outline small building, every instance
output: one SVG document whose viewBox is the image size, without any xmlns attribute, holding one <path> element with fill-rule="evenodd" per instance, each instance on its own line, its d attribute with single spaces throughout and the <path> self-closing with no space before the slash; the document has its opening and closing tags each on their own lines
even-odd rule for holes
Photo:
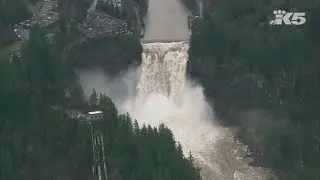
<svg viewBox="0 0 320 180">
<path fill-rule="evenodd" d="M 89 112 L 86 114 L 80 114 L 77 116 L 77 120 L 78 119 L 81 121 L 98 121 L 102 119 L 103 117 L 103 112 L 101 111 L 92 111 L 94 112 Z"/>
</svg>

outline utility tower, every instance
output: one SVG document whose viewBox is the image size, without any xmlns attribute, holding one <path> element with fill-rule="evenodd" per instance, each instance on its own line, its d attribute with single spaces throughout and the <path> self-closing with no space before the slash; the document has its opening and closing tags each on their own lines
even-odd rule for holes
<svg viewBox="0 0 320 180">
<path fill-rule="evenodd" d="M 75 117 L 70 114 L 72 113 L 68 113 L 70 117 L 76 119 L 80 122 L 86 123 L 90 125 L 90 129 L 92 144 L 92 156 L 93 160 L 92 169 L 92 176 L 91 180 L 108 180 L 107 171 L 106 161 L 104 144 L 104 140 L 103 133 L 97 130 L 98 129 L 93 129 L 92 124 L 95 121 L 101 121 L 103 118 L 103 112 L 101 111 L 92 111 L 94 112 L 89 112 L 85 114 L 79 114 Z"/>
<path fill-rule="evenodd" d="M 97 130 L 93 132 L 93 167 L 92 165 L 93 180 L 108 180 L 107 175 L 107 170 L 105 154 L 104 143 L 103 135 L 99 130 L 98 132 Z"/>
</svg>

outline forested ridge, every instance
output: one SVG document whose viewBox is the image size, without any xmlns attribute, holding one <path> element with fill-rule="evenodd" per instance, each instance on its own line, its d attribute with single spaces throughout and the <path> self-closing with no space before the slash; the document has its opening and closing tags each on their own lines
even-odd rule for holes
<svg viewBox="0 0 320 180">
<path fill-rule="evenodd" d="M 320 179 L 320 129 L 319 125 L 320 111 L 320 70 L 319 51 L 320 13 L 319 2 L 315 0 L 298 1 L 264 0 L 207 0 L 205 6 L 206 12 L 200 26 L 192 34 L 189 53 L 191 62 L 190 70 L 193 77 L 198 78 L 205 88 L 207 96 L 213 100 L 216 112 L 224 124 L 240 127 L 239 137 L 255 151 L 256 162 L 252 165 L 266 166 L 272 168 L 280 179 L 289 180 L 313 180 Z M 70 107 L 79 106 L 103 110 L 105 119 L 99 124 L 93 125 L 104 133 L 110 174 L 111 179 L 187 179 L 199 179 L 199 169 L 195 168 L 191 159 L 182 157 L 181 146 L 175 144 L 171 131 L 162 125 L 158 129 L 146 125 L 141 128 L 127 115 L 119 115 L 112 101 L 103 95 L 92 94 L 89 105 L 84 99 L 81 88 L 75 83 L 72 72 L 73 60 L 68 56 L 64 56 L 63 51 L 71 39 L 66 32 L 66 25 L 62 23 L 52 45 L 46 40 L 44 31 L 39 28 L 32 29 L 30 40 L 23 42 L 20 56 L 16 55 L 12 58 L 0 55 L 0 180 L 23 179 L 89 179 L 92 161 L 91 156 L 91 141 L 88 126 L 70 119 L 64 112 Z M 2 35 L 11 25 L 28 17 L 27 3 L 23 0 L 0 1 L 0 48 L 15 40 Z M 301 26 L 269 26 L 268 22 L 276 9 L 306 12 L 307 23 Z M 82 21 L 88 1 L 59 1 L 65 9 L 61 14 L 69 21 L 72 13 L 76 21 Z M 189 6 L 196 5 L 191 0 Z M 76 10 L 80 7 L 84 8 L 80 11 Z"/>
<path fill-rule="evenodd" d="M 73 74 L 67 71 L 71 69 L 60 55 L 57 47 L 58 43 L 49 44 L 42 29 L 36 28 L 31 31 L 29 41 L 24 42 L 21 51 L 21 58 L 17 55 L 12 59 L 1 57 L 0 76 L 1 85 L 0 94 L 0 157 L 1 161 L 0 168 L 0 178 L 4 180 L 15 179 L 51 179 L 55 178 L 66 179 L 89 179 L 92 162 L 91 157 L 92 150 L 88 126 L 70 119 L 65 112 L 70 105 L 81 105 L 89 110 L 98 109 L 103 110 L 105 119 L 101 124 L 96 125 L 105 135 L 107 153 L 110 179 L 135 179 L 139 180 L 146 179 L 188 179 L 192 180 L 200 179 L 199 170 L 194 167 L 192 157 L 186 158 L 182 155 L 181 145 L 176 145 L 171 131 L 162 125 L 158 129 L 146 125 L 139 129 L 136 121 L 133 126 L 129 115 L 118 115 L 116 108 L 110 99 L 105 96 L 98 98 L 94 93 L 90 99 L 90 104 L 85 103 L 80 89 L 70 90 L 70 83 Z M 69 87 L 69 96 L 65 96 L 65 91 Z"/>
<path fill-rule="evenodd" d="M 0 76 L 1 85 L 0 96 L 0 131 L 1 136 L 0 141 L 0 156 L 1 161 L 0 170 L 0 179 L 45 179 L 53 177 L 55 171 L 64 171 L 64 172 L 77 170 L 76 166 L 81 161 L 86 160 L 87 156 L 86 147 L 80 146 L 88 140 L 86 127 L 68 119 L 64 114 L 63 110 L 54 110 L 51 106 L 56 106 L 61 107 L 65 106 L 64 101 L 64 90 L 66 86 L 68 73 L 56 50 L 55 46 L 48 43 L 44 33 L 41 29 L 35 28 L 31 32 L 29 41 L 24 42 L 21 51 L 21 55 L 16 54 L 11 58 L 4 56 L 1 57 Z"/>
<path fill-rule="evenodd" d="M 144 180 L 156 179 L 160 180 L 165 179 L 170 179 L 174 180 L 179 179 L 196 180 L 200 180 L 200 169 L 194 167 L 191 151 L 186 159 L 183 155 L 181 144 L 175 142 L 172 132 L 163 123 L 158 127 L 152 127 L 149 125 L 144 124 L 140 127 L 137 121 L 133 121 L 128 114 L 119 115 L 111 99 L 103 95 L 98 96 L 94 91 L 89 100 L 90 109 L 102 109 L 104 114 L 104 120 L 93 125 L 103 133 L 105 138 L 106 150 L 110 169 L 109 172 L 110 178 L 115 179 L 131 179 Z"/>
<path fill-rule="evenodd" d="M 54 179 L 65 180 L 69 179 L 82 180 L 87 180 L 91 178 L 92 155 L 92 146 L 89 126 L 72 119 L 68 116 L 68 110 L 75 108 L 85 111 L 96 110 L 103 110 L 104 118 L 102 122 L 92 125 L 104 134 L 109 180 L 116 180 L 126 179 L 147 180 L 153 179 L 157 180 L 170 179 L 200 180 L 199 169 L 194 166 L 191 152 L 188 157 L 184 157 L 181 146 L 174 140 L 172 132 L 166 126 L 152 127 L 145 125 L 140 126 L 127 115 L 120 115 L 111 100 L 104 95 L 93 94 L 87 101 L 83 94 L 81 87 L 77 84 L 73 73 L 74 59 L 67 54 L 66 49 L 77 38 L 76 31 L 67 27 L 72 18 L 81 18 L 81 14 L 73 14 L 62 9 L 59 20 L 55 25 L 55 35 L 52 41 L 48 41 L 45 33 L 49 30 L 36 27 L 31 29 L 29 40 L 21 41 L 21 47 L 17 52 L 13 51 L 9 53 L 0 53 L 0 180 L 27 180 L 31 179 L 42 180 Z M 108 40 L 119 41 L 120 44 L 128 49 L 140 49 L 133 43 L 127 43 L 118 39 L 112 38 Z M 63 8 L 69 8 L 70 4 L 64 4 Z M 10 27 L 15 20 L 4 26 Z M 5 22 L 1 18 L 1 23 Z"/>
<path fill-rule="evenodd" d="M 280 1 L 250 0 L 239 1 L 235 0 L 217 0 L 215 1 L 206 1 L 204 18 L 199 28 L 194 30 L 192 34 L 189 53 L 191 62 L 189 68 L 193 77 L 197 77 L 204 86 L 207 94 L 214 103 L 215 109 L 223 124 L 236 126 L 240 128 L 239 137 L 255 151 L 256 159 L 255 165 L 272 167 L 280 179 L 296 180 L 313 180 L 320 179 L 320 103 L 320 67 L 319 54 L 320 14 L 319 1 Z M 271 26 L 267 23 L 274 17 L 273 11 L 280 9 L 293 12 L 306 12 L 307 23 L 300 26 Z"/>
<path fill-rule="evenodd" d="M 110 76 L 115 76 L 121 71 L 127 70 L 128 65 L 138 65 L 141 63 L 141 59 L 142 47 L 139 39 L 135 37 L 131 36 L 125 37 L 100 37 L 87 41 L 80 45 L 76 46 L 70 50 L 68 54 L 68 58 L 73 62 L 74 66 L 78 68 L 99 67 L 103 68 Z"/>
</svg>

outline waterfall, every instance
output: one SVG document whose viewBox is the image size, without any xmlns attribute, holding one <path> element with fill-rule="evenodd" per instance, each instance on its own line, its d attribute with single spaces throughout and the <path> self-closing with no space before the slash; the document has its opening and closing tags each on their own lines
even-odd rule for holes
<svg viewBox="0 0 320 180">
<path fill-rule="evenodd" d="M 143 44 L 142 63 L 140 67 L 131 69 L 115 78 L 110 78 L 102 71 L 97 69 L 81 71 L 78 72 L 79 79 L 87 95 L 91 93 L 93 88 L 99 93 L 104 93 L 114 101 L 120 113 L 129 113 L 132 118 L 137 120 L 140 125 L 146 124 L 157 127 L 162 123 L 172 130 L 175 140 L 181 143 L 185 157 L 189 151 L 192 151 L 195 162 L 202 168 L 201 172 L 204 180 L 265 180 L 270 173 L 266 170 L 262 168 L 249 166 L 250 158 L 242 158 L 248 152 L 247 147 L 242 144 L 234 138 L 234 133 L 231 129 L 222 127 L 216 123 L 214 113 L 203 92 L 203 87 L 187 78 L 186 73 L 186 68 L 188 60 L 188 42 L 157 43 L 151 43 Z"/>
<path fill-rule="evenodd" d="M 91 93 L 93 87 L 99 93 L 104 93 L 114 101 L 118 109 L 119 113 L 129 113 L 132 118 L 137 120 L 140 125 L 146 124 L 157 127 L 162 123 L 172 130 L 175 140 L 181 143 L 185 155 L 192 151 L 195 162 L 202 168 L 201 172 L 204 180 L 265 180 L 269 173 L 263 169 L 254 167 L 248 165 L 251 159 L 247 158 L 241 158 L 247 153 L 247 147 L 242 144 L 234 138 L 234 132 L 228 128 L 221 127 L 216 123 L 214 113 L 203 92 L 203 87 L 187 78 L 188 49 L 189 45 L 187 41 L 189 38 L 188 21 L 187 20 L 188 12 L 181 4 L 178 0 L 149 0 L 149 8 L 147 16 L 145 20 L 146 27 L 143 41 L 142 65 L 137 68 L 131 68 L 118 77 L 111 79 L 102 71 L 97 69 L 78 72 L 80 81 L 87 95 Z"/>
<path fill-rule="evenodd" d="M 202 169 L 203 179 L 210 180 L 264 180 L 266 176 L 264 170 L 252 167 L 248 165 L 249 159 L 240 158 L 245 154 L 247 150 L 246 146 L 235 140 L 232 132 L 228 129 L 220 127 L 215 121 L 213 111 L 210 105 L 206 102 L 202 86 L 194 84 L 187 78 L 187 72 L 188 52 L 189 44 L 185 41 L 167 43 L 159 42 L 147 43 L 143 44 L 142 62 L 140 70 L 140 76 L 136 88 L 136 95 L 130 103 L 125 103 L 124 109 L 120 107 L 120 111 L 127 112 L 142 125 L 143 123 L 157 126 L 163 123 L 172 130 L 176 140 L 182 144 L 185 155 L 191 150 L 195 159 L 198 164 Z"/>
<path fill-rule="evenodd" d="M 187 42 L 174 42 L 172 43 L 153 43 L 143 44 L 143 50 L 142 58 L 141 73 L 140 80 L 137 89 L 138 94 L 137 96 L 138 100 L 142 100 L 144 96 L 145 97 L 152 93 L 158 93 L 164 95 L 170 99 L 176 99 L 183 89 L 186 79 L 186 70 L 188 58 L 188 47 L 189 47 Z"/>
</svg>

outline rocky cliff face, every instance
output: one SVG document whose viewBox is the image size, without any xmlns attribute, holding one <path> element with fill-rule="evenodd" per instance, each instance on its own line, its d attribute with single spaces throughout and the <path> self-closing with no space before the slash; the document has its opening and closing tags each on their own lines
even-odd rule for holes
<svg viewBox="0 0 320 180">
<path fill-rule="evenodd" d="M 88 40 L 82 44 L 76 46 L 69 52 L 69 56 L 73 61 L 74 67 L 79 68 L 89 68 L 98 66 L 106 70 L 109 75 L 115 75 L 121 71 L 127 69 L 128 66 L 136 64 L 137 65 L 141 63 L 141 58 L 142 48 L 139 39 L 132 36 L 120 36 L 116 37 L 98 37 L 94 39 Z"/>
</svg>

